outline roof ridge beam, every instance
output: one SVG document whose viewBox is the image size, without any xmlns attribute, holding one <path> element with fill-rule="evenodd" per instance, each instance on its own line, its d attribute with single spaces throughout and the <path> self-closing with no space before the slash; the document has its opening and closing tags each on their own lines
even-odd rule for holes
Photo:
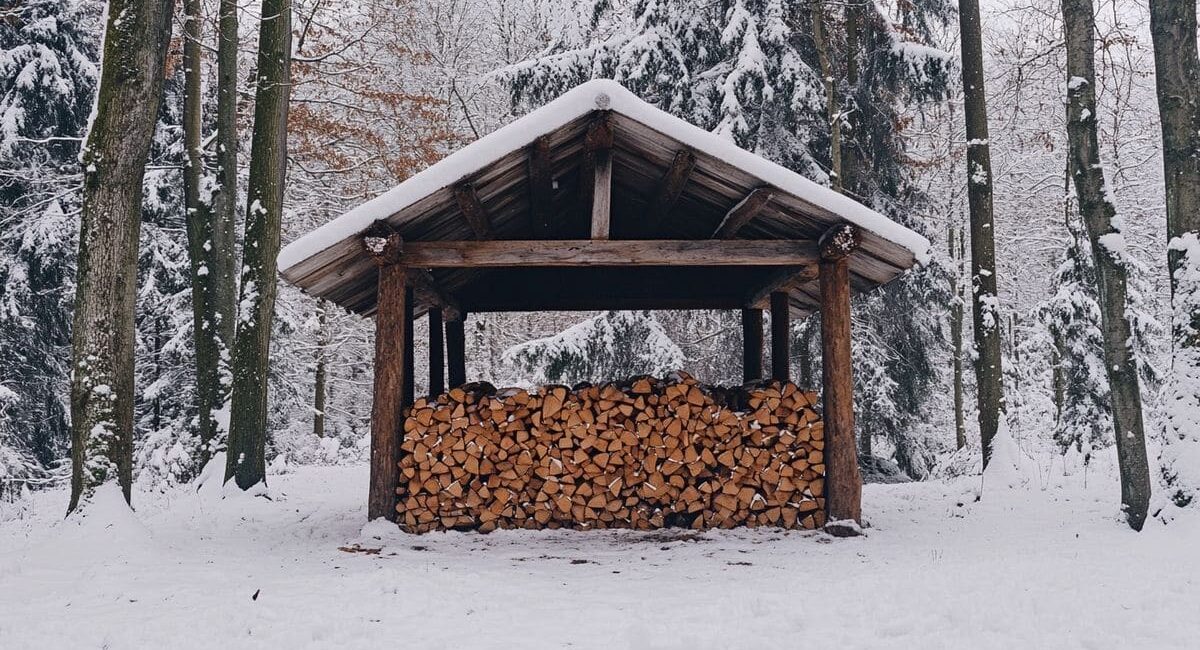
<svg viewBox="0 0 1200 650">
<path fill-rule="evenodd" d="M 739 231 L 757 216 L 774 195 L 775 191 L 771 187 L 763 186 L 750 191 L 746 196 L 729 210 L 720 224 L 714 232 L 711 238 L 718 239 L 733 239 Z"/>
</svg>

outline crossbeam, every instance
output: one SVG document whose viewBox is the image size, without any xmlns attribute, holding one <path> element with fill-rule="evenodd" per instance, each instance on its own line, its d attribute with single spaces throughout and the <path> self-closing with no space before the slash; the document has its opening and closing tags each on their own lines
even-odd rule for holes
<svg viewBox="0 0 1200 650">
<path fill-rule="evenodd" d="M 531 266 L 536 267 L 645 266 L 808 266 L 819 261 L 818 243 L 808 240 L 541 240 L 526 241 L 504 240 L 500 241 L 436 241 L 404 242 L 398 260 L 405 266 L 423 268 L 477 268 Z"/>
</svg>

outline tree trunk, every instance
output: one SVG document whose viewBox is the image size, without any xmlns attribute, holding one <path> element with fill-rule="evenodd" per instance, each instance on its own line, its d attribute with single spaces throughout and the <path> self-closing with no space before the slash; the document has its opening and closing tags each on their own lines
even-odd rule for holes
<svg viewBox="0 0 1200 650">
<path fill-rule="evenodd" d="M 226 480 L 234 478 L 241 489 L 248 489 L 265 480 L 265 447 L 267 431 L 267 397 L 270 342 L 277 285 L 276 279 L 287 154 L 287 121 L 290 90 L 291 0 L 264 0 L 260 26 L 255 113 L 247 196 L 247 206 L 237 332 L 233 353 L 233 387 L 226 473 Z"/>
<path fill-rule="evenodd" d="M 214 392 L 214 405 L 225 416 L 214 419 L 215 430 L 208 454 L 224 448 L 229 428 L 229 403 L 232 386 L 231 358 L 235 337 L 237 315 L 236 212 L 239 137 L 237 128 L 238 10 L 237 0 L 221 0 L 219 7 L 219 39 L 217 57 L 216 174 L 209 203 L 211 226 L 209 234 L 212 247 L 210 254 L 210 297 L 216 324 L 215 328 L 219 373 L 219 382 Z"/>
<path fill-rule="evenodd" d="M 218 324 L 212 292 L 213 274 L 212 209 L 202 193 L 205 172 L 202 154 L 202 60 L 201 37 L 202 17 L 200 0 L 184 0 L 183 45 L 184 84 L 183 125 L 186 160 L 183 172 L 183 181 L 191 283 L 198 421 L 200 444 L 197 469 L 202 468 L 210 458 L 217 426 L 215 414 L 223 403 L 220 370 L 220 344 L 216 329 Z"/>
<path fill-rule="evenodd" d="M 952 285 L 953 297 L 951 303 L 951 329 L 953 364 L 953 387 L 956 448 L 962 449 L 967 445 L 966 435 L 963 363 L 963 340 L 964 306 L 963 293 L 961 284 L 962 266 L 965 251 L 963 247 L 963 236 L 960 229 L 952 227 L 949 233 L 949 244 L 953 276 Z"/>
<path fill-rule="evenodd" d="M 1096 121 L 1094 54 L 1094 14 L 1091 0 L 1062 0 L 1067 56 L 1068 93 L 1068 132 L 1072 174 L 1080 208 L 1091 242 L 1096 271 L 1106 366 L 1110 387 L 1115 437 L 1121 476 L 1122 502 L 1129 525 L 1139 531 L 1146 517 L 1150 491 L 1137 367 L 1130 345 L 1131 327 L 1126 314 L 1126 251 L 1122 232 L 1114 225 L 1115 207 L 1110 201 L 1100 160 Z"/>
<path fill-rule="evenodd" d="M 328 330 L 328 308 L 325 300 L 318 300 L 318 315 L 319 329 L 315 377 L 313 433 L 318 438 L 323 438 L 325 433 L 327 388 L 326 390 L 328 368 L 327 359 L 329 343 Z"/>
<path fill-rule="evenodd" d="M 1197 45 L 1197 0 L 1150 0 L 1151 30 L 1155 53 L 1157 93 L 1162 132 L 1168 239 L 1168 266 L 1171 277 L 1173 317 L 1172 322 L 1173 356 L 1167 391 L 1167 437 L 1163 452 L 1163 471 L 1173 501 L 1180 506 L 1200 502 L 1200 472 L 1193 470 L 1189 479 L 1174 460 L 1189 455 L 1185 448 L 1200 448 L 1200 56 Z"/>
<path fill-rule="evenodd" d="M 131 495 L 134 402 L 134 348 L 137 266 L 143 178 L 162 94 L 165 58 L 170 37 L 174 0 L 111 0 L 105 30 L 103 62 L 94 117 L 83 151 L 84 174 L 77 284 L 72 340 L 71 410 L 72 414 L 72 491 L 68 512 L 87 501 L 98 486 L 117 479 L 128 502 Z"/>
<path fill-rule="evenodd" d="M 970 216 L 972 264 L 972 309 L 976 354 L 975 366 L 977 389 L 978 414 L 985 469 L 990 459 L 992 442 L 1005 411 L 1001 347 L 1001 329 L 995 259 L 993 202 L 989 139 L 982 59 L 982 43 L 978 0 L 960 0 L 960 23 L 967 148 L 967 173 Z"/>
<path fill-rule="evenodd" d="M 841 120 L 837 94 L 836 79 L 829 47 L 827 30 L 825 24 L 825 13 L 823 0 L 811 0 L 810 7 L 811 11 L 812 33 L 815 48 L 817 52 L 826 98 L 827 119 L 830 127 L 830 185 L 837 192 L 842 192 L 842 157 Z"/>
</svg>

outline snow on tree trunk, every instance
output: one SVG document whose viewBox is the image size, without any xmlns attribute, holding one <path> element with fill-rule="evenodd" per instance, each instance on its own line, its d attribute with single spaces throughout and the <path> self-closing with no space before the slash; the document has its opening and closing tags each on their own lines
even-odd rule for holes
<svg viewBox="0 0 1200 650">
<path fill-rule="evenodd" d="M 1172 365 L 1166 392 L 1166 433 L 1160 462 L 1170 498 L 1179 506 L 1200 504 L 1200 56 L 1197 45 L 1197 4 L 1195 0 L 1150 0 L 1151 30 L 1155 55 L 1155 75 L 1162 132 L 1167 215 L 1168 261 L 1172 293 Z"/>
<path fill-rule="evenodd" d="M 233 386 L 225 481 L 234 478 L 239 487 L 245 490 L 265 481 L 265 450 L 268 422 L 267 397 L 270 342 L 277 289 L 277 268 L 287 155 L 287 121 L 290 86 L 291 39 L 291 0 L 265 0 L 263 4 L 258 57 L 256 99 L 247 196 L 248 204 L 245 229 L 236 337 L 232 358 Z"/>
<path fill-rule="evenodd" d="M 1067 55 L 1068 127 L 1072 176 L 1094 257 L 1105 356 L 1121 479 L 1122 502 L 1129 525 L 1139 531 L 1146 517 L 1150 493 L 1149 469 L 1147 463 L 1137 362 L 1133 350 L 1132 330 L 1127 309 L 1127 250 L 1101 165 L 1096 120 L 1094 45 L 1095 17 L 1091 0 L 1062 0 Z"/>
<path fill-rule="evenodd" d="M 118 480 L 127 502 L 131 497 L 134 395 L 134 326 L 139 232 L 141 216 L 142 184 L 162 93 L 164 64 L 170 36 L 174 0 L 112 0 L 108 7 L 100 84 L 90 129 L 81 158 L 84 166 L 83 203 L 76 301 L 73 326 L 71 399 L 73 472 L 70 512 L 89 499 L 98 486 Z"/>
<path fill-rule="evenodd" d="M 684 354 L 665 332 L 657 319 L 649 312 L 606 311 L 571 327 L 556 335 L 516 345 L 503 352 L 503 361 L 516 367 L 533 384 L 556 383 L 573 384 L 583 381 L 597 382 L 644 374 L 660 377 L 683 367 Z"/>
<path fill-rule="evenodd" d="M 1005 414 L 1003 387 L 1000 310 L 995 257 L 995 238 L 992 177 L 979 6 L 978 0 L 960 0 L 960 19 L 963 87 L 964 91 L 967 145 L 967 178 L 970 215 L 972 274 L 972 309 L 976 355 L 975 366 L 979 423 L 985 469 L 991 457 L 991 443 Z"/>
</svg>

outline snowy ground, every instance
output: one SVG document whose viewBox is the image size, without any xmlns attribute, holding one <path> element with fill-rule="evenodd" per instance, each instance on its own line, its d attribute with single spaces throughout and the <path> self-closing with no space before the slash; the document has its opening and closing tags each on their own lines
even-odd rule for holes
<svg viewBox="0 0 1200 650">
<path fill-rule="evenodd" d="M 842 541 L 822 534 L 755 530 L 703 533 L 565 532 L 407 535 L 376 525 L 363 532 L 366 468 L 305 468 L 272 479 L 272 502 L 259 497 L 217 500 L 182 491 L 166 495 L 137 495 L 138 519 L 105 528 L 59 524 L 66 493 L 38 493 L 23 511 L 0 507 L 0 648 L 648 648 L 793 648 L 809 646 L 852 648 L 1197 648 L 1200 640 L 1200 517 L 1132 534 L 1114 518 L 1115 486 L 992 494 L 974 503 L 978 479 L 867 487 L 864 498 L 870 536 Z"/>
</svg>

